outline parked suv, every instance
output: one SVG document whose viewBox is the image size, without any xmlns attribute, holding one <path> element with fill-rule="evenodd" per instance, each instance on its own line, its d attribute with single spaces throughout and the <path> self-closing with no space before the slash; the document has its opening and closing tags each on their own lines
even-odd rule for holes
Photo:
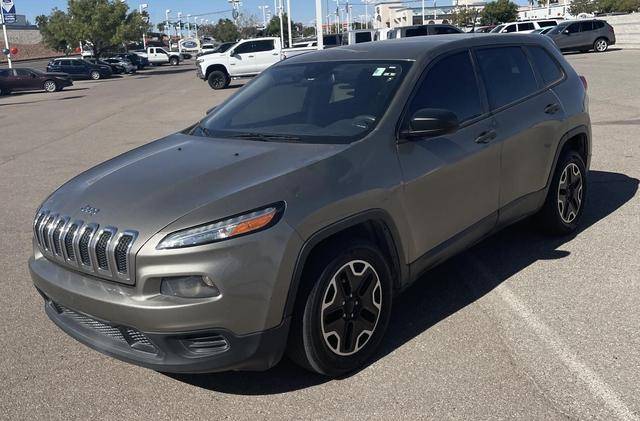
<svg viewBox="0 0 640 421">
<path fill-rule="evenodd" d="M 109 77 L 113 74 L 111 67 L 107 65 L 95 64 L 83 59 L 75 58 L 59 58 L 50 61 L 47 66 L 47 72 L 60 72 L 67 73 L 72 78 L 88 78 L 94 80 L 98 80 L 102 78 Z"/>
<path fill-rule="evenodd" d="M 93 348 L 120 359 L 165 372 L 206 372 L 233 369 L 265 370 L 277 363 L 285 352 L 303 367 L 332 377 L 363 367 L 379 346 L 388 323 L 395 295 L 416 280 L 425 280 L 427 270 L 501 228 L 530 215 L 537 215 L 541 228 L 564 235 L 576 230 L 587 198 L 587 175 L 591 153 L 591 133 L 585 84 L 548 38 L 535 35 L 492 36 L 447 35 L 359 44 L 295 56 L 270 67 L 190 129 L 146 145 L 103 163 L 67 182 L 44 201 L 34 219 L 34 255 L 28 260 L 33 282 L 44 298 L 46 314 L 66 333 Z"/>
<path fill-rule="evenodd" d="M 542 28 L 551 27 L 558 25 L 557 20 L 540 20 L 538 21 L 526 21 L 506 23 L 501 25 L 499 25 L 490 31 L 492 33 L 512 33 L 516 32 L 525 33 L 530 33 Z"/>
<path fill-rule="evenodd" d="M 560 24 L 547 34 L 557 45 L 562 51 L 575 50 L 586 52 L 592 49 L 596 52 L 603 52 L 607 50 L 610 45 L 614 45 L 616 41 L 615 35 L 613 27 L 603 20 L 589 19 L 590 20 L 570 21 L 564 22 Z"/>
</svg>

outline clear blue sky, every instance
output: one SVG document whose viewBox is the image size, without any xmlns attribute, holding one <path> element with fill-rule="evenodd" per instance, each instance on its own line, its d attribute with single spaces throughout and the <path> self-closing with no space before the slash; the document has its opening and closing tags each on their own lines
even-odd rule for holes
<svg viewBox="0 0 640 421">
<path fill-rule="evenodd" d="M 140 3 L 148 3 L 152 22 L 156 24 L 164 19 L 166 9 L 171 9 L 174 20 L 178 11 L 182 12 L 184 17 L 188 14 L 195 15 L 228 10 L 232 9 L 227 0 L 126 0 L 131 8 L 137 8 Z M 33 24 L 36 16 L 42 14 L 49 14 L 54 7 L 65 10 L 67 4 L 67 0 L 14 0 L 18 14 L 25 14 Z M 315 0 L 291 0 L 291 12 L 293 20 L 297 22 L 302 22 L 307 26 L 315 17 Z M 262 13 L 258 5 L 268 5 L 273 14 L 274 0 L 242 0 L 241 10 L 246 14 L 254 15 L 260 22 L 262 18 Z M 351 0 L 350 2 L 353 6 L 353 16 L 364 15 L 365 10 L 361 0 Z M 216 22 L 218 18 L 230 17 L 230 12 L 206 15 L 205 18 Z M 335 12 L 335 0 L 322 0 L 325 15 L 327 14 L 326 6 L 328 3 L 331 12 Z M 452 4 L 450 0 L 438 0 L 437 4 L 441 5 Z M 417 0 L 406 2 L 413 6 L 418 6 L 421 2 Z M 426 0 L 426 5 L 433 6 L 433 0 Z M 526 4 L 526 0 L 514 0 L 520 4 Z M 369 14 L 373 13 L 373 7 L 369 6 Z M 340 0 L 341 6 L 346 0 Z"/>
</svg>

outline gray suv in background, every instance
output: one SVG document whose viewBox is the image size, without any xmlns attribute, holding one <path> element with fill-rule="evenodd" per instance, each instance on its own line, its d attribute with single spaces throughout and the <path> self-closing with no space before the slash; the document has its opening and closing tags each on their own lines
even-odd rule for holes
<svg viewBox="0 0 640 421">
<path fill-rule="evenodd" d="M 558 47 L 563 51 L 579 51 L 586 52 L 593 50 L 596 52 L 603 52 L 607 50 L 610 45 L 614 45 L 616 42 L 615 34 L 612 26 L 603 20 L 590 19 L 562 22 L 545 35 L 551 37 Z"/>
<path fill-rule="evenodd" d="M 572 69 L 548 38 L 535 35 L 473 35 L 428 36 L 353 45 L 293 57 L 269 68 L 191 128 L 133 150 L 90 169 L 63 185 L 43 202 L 34 219 L 34 252 L 28 263 L 32 278 L 51 320 L 72 337 L 101 352 L 132 363 L 166 372 L 208 372 L 224 370 L 264 370 L 276 364 L 285 353 L 303 367 L 328 376 L 339 376 L 364 366 L 382 342 L 396 295 L 417 280 L 428 281 L 427 270 L 513 222 L 534 214 L 543 230 L 562 235 L 575 231 L 584 209 L 591 152 L 591 132 L 585 81 Z"/>
</svg>

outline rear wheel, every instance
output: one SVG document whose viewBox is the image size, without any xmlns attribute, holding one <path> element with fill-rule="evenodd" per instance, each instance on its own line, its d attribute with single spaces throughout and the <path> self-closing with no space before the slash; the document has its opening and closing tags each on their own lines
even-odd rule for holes
<svg viewBox="0 0 640 421">
<path fill-rule="evenodd" d="M 8 95 L 12 92 L 11 91 L 5 88 L 0 87 L 0 96 L 7 95 Z"/>
<path fill-rule="evenodd" d="M 223 89 L 227 88 L 230 82 L 230 77 L 225 72 L 218 70 L 214 70 L 209 74 L 208 78 L 208 82 L 211 88 L 215 90 Z"/>
<path fill-rule="evenodd" d="M 59 90 L 57 85 L 55 81 L 51 80 L 47 80 L 46 82 L 45 80 L 43 87 L 45 91 L 50 93 L 55 92 Z"/>
<path fill-rule="evenodd" d="M 90 78 L 93 80 L 98 80 L 102 77 L 101 76 L 100 72 L 94 70 L 90 72 Z"/>
<path fill-rule="evenodd" d="M 337 243 L 314 257 L 302 280 L 301 290 L 293 317 L 288 349 L 289 358 L 305 368 L 327 376 L 338 376 L 355 370 L 366 364 L 378 347 L 383 337 L 390 317 L 392 300 L 392 283 L 390 269 L 384 257 L 375 246 L 365 241 L 354 241 L 345 243 Z"/>
<path fill-rule="evenodd" d="M 607 40 L 604 38 L 598 38 L 594 43 L 594 50 L 597 52 L 605 52 L 608 48 L 609 45 Z"/>
<path fill-rule="evenodd" d="M 569 151 L 560 158 L 553 177 L 544 206 L 539 215 L 539 221 L 550 233 L 563 235 L 573 232 L 577 227 L 583 212 L 587 189 L 587 176 L 585 164 L 580 155 L 574 151 Z"/>
</svg>

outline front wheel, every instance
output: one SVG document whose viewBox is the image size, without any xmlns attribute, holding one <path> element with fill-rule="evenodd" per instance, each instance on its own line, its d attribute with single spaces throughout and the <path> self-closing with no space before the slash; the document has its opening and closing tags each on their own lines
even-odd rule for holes
<svg viewBox="0 0 640 421">
<path fill-rule="evenodd" d="M 170 64 L 174 66 L 177 66 L 179 63 L 179 59 L 175 57 L 172 57 L 170 60 Z"/>
<path fill-rule="evenodd" d="M 94 80 L 98 80 L 102 77 L 101 76 L 100 72 L 96 71 L 91 71 L 90 76 L 91 79 Z"/>
<path fill-rule="evenodd" d="M 295 362 L 305 368 L 327 376 L 336 377 L 355 370 L 365 365 L 378 347 L 383 337 L 390 317 L 392 301 L 392 284 L 391 273 L 387 261 L 376 247 L 366 241 L 354 241 L 350 243 L 336 243 L 334 247 L 325 249 L 320 255 L 314 256 L 311 265 L 305 272 L 293 317 L 288 349 L 288 355 Z"/>
<path fill-rule="evenodd" d="M 230 82 L 230 78 L 225 72 L 218 70 L 213 70 L 209 75 L 207 79 L 210 87 L 215 90 L 223 89 L 227 88 Z"/>
<path fill-rule="evenodd" d="M 55 92 L 59 90 L 57 85 L 55 81 L 50 80 L 46 80 L 48 81 L 45 81 L 43 87 L 45 91 L 50 93 Z"/>
<path fill-rule="evenodd" d="M 539 220 L 543 227 L 553 234 L 565 235 L 575 231 L 583 213 L 587 190 L 587 175 L 585 163 L 579 154 L 574 151 L 570 151 L 562 156 L 559 161 L 552 179 L 545 203 L 539 215 Z"/>
<path fill-rule="evenodd" d="M 594 43 L 594 50 L 597 52 L 605 52 L 608 48 L 609 45 L 607 40 L 604 38 L 598 38 Z"/>
</svg>

